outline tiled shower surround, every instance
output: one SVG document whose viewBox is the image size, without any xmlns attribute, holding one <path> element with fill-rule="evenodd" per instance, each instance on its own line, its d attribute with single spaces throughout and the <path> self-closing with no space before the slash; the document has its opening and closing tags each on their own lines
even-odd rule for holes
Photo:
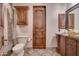
<svg viewBox="0 0 79 59">
<path fill-rule="evenodd" d="M 14 12 L 13 14 L 13 8 L 11 4 L 6 4 L 8 3 L 4 4 L 3 3 L 4 12 L 4 14 L 3 12 L 5 19 L 4 17 L 4 55 L 7 55 L 9 51 L 10 52 L 12 50 L 13 44 L 13 34 L 14 30 L 13 32 L 14 28 L 14 14 L 13 16 Z M 7 17 L 5 17 L 5 16 L 6 16 Z M 6 25 L 7 25 L 7 26 L 6 27 Z"/>
</svg>

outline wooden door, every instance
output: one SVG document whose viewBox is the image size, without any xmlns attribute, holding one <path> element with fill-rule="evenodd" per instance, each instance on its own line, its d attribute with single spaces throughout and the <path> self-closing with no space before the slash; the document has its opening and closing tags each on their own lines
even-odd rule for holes
<svg viewBox="0 0 79 59">
<path fill-rule="evenodd" d="M 46 48 L 46 7 L 44 6 L 34 6 L 33 9 L 33 48 L 36 49 L 42 49 Z"/>
</svg>

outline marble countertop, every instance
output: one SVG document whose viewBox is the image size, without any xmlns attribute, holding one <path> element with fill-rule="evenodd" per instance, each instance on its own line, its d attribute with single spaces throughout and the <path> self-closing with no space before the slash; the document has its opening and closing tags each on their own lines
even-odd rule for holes
<svg viewBox="0 0 79 59">
<path fill-rule="evenodd" d="M 70 37 L 70 35 L 66 33 L 67 34 L 63 33 L 57 33 L 55 34 L 60 35 L 70 38 L 79 40 L 79 35 L 71 35 Z"/>
<path fill-rule="evenodd" d="M 59 35 L 68 36 L 68 33 L 64 33 L 58 32 L 55 34 Z"/>
</svg>

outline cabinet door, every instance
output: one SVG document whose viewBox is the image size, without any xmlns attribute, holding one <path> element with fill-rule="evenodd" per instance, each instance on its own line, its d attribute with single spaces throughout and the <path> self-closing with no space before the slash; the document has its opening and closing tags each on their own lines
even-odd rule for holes
<svg viewBox="0 0 79 59">
<path fill-rule="evenodd" d="M 56 36 L 57 42 L 57 49 L 56 49 L 59 54 L 60 52 L 60 35 L 57 34 Z"/>
<path fill-rule="evenodd" d="M 77 56 L 79 56 L 79 41 L 77 41 Z"/>
<path fill-rule="evenodd" d="M 61 36 L 60 41 L 60 54 L 64 56 L 65 54 L 65 37 L 63 36 Z"/>
<path fill-rule="evenodd" d="M 20 25 L 27 25 L 27 11 L 28 7 L 24 6 L 15 6 L 17 14 L 17 24 Z"/>
<path fill-rule="evenodd" d="M 72 39 L 73 38 L 70 38 L 66 39 L 66 55 L 69 56 L 76 56 L 76 40 Z"/>
</svg>

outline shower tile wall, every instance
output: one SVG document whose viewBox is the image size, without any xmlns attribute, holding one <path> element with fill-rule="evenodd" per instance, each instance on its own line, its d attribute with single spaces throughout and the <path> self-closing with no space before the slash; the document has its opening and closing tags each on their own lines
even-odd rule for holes
<svg viewBox="0 0 79 59">
<path fill-rule="evenodd" d="M 14 18 L 13 14 L 13 10 L 11 5 L 9 4 L 4 4 L 4 8 L 6 8 L 5 12 L 6 10 L 6 15 L 5 15 L 7 19 L 3 19 L 7 22 L 5 23 L 4 21 L 4 26 L 5 24 L 4 29 L 5 32 L 4 35 L 5 33 L 4 38 L 4 54 L 7 54 L 7 52 L 12 50 L 13 42 L 13 21 L 14 23 L 13 16 Z M 7 28 L 6 26 L 7 24 Z"/>
</svg>

